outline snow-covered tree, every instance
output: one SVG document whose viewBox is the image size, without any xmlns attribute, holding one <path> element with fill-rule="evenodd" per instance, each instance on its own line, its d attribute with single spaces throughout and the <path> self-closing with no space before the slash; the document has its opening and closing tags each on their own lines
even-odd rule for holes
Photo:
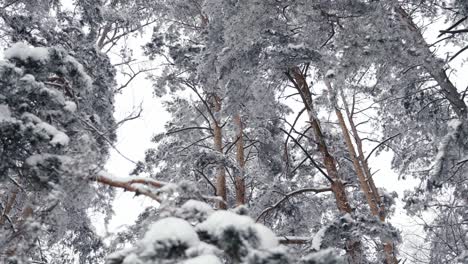
<svg viewBox="0 0 468 264">
<path fill-rule="evenodd" d="M 121 250 L 109 255 L 106 263 L 111 264 L 180 263 L 188 264 L 203 263 L 238 263 L 253 264 L 272 263 L 337 264 L 344 263 L 344 259 L 339 256 L 339 252 L 332 249 L 320 250 L 307 256 L 303 259 L 295 259 L 289 253 L 287 248 L 280 245 L 278 239 L 274 233 L 264 225 L 257 223 L 251 218 L 238 212 L 222 210 L 213 210 L 211 206 L 205 203 L 194 200 L 188 200 L 177 208 L 170 208 L 166 207 L 160 218 L 149 226 L 143 237 L 137 241 L 134 247 Z"/>
</svg>

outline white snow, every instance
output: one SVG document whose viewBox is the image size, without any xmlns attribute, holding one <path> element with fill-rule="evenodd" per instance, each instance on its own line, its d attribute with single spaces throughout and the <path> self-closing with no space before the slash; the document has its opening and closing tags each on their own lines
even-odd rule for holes
<svg viewBox="0 0 468 264">
<path fill-rule="evenodd" d="M 173 194 L 177 193 L 178 189 L 178 185 L 173 183 L 168 183 L 166 184 L 158 190 L 162 193 L 168 193 Z"/>
<path fill-rule="evenodd" d="M 452 128 L 453 130 L 457 130 L 458 128 L 462 123 L 459 119 L 453 119 L 451 120 L 447 123 L 448 127 Z"/>
<path fill-rule="evenodd" d="M 40 61 L 47 61 L 49 58 L 49 51 L 47 48 L 39 47 L 31 47 L 23 43 L 15 43 L 9 48 L 4 52 L 4 57 L 8 59 L 16 58 L 17 59 L 23 60 L 23 61 L 28 59 L 29 58 L 33 60 Z"/>
<path fill-rule="evenodd" d="M 215 246 L 204 242 L 200 242 L 197 246 L 191 247 L 186 250 L 185 253 L 188 257 L 193 257 L 203 255 L 215 255 L 222 254 L 222 251 L 218 248 Z"/>
<path fill-rule="evenodd" d="M 306 260 L 313 263 L 317 263 L 318 261 L 321 263 L 346 263 L 344 262 L 339 261 L 340 257 L 339 256 L 339 252 L 335 249 L 331 248 L 327 248 L 327 249 L 322 250 L 310 254 L 305 257 Z"/>
<path fill-rule="evenodd" d="M 347 221 L 345 222 L 352 223 L 354 222 L 353 216 L 352 218 L 351 214 L 347 213 L 345 214 L 341 217 L 341 218 L 345 220 Z"/>
<path fill-rule="evenodd" d="M 326 231 L 328 227 L 326 226 L 324 226 L 315 234 L 312 240 L 312 244 L 311 248 L 318 251 L 320 249 L 322 242 L 323 239 Z"/>
<path fill-rule="evenodd" d="M 141 263 L 138 257 L 135 253 L 130 253 L 132 254 L 127 255 L 124 260 L 122 264 L 137 264 Z"/>
<path fill-rule="evenodd" d="M 279 242 L 276 236 L 270 229 L 263 225 L 258 223 L 254 226 L 256 233 L 257 231 L 260 241 L 260 248 L 264 249 L 268 249 L 273 248 L 279 246 Z"/>
<path fill-rule="evenodd" d="M 142 240 L 142 245 L 151 245 L 155 242 L 160 241 L 162 242 L 167 241 L 172 241 L 180 243 L 183 243 L 189 247 L 197 245 L 200 241 L 197 234 L 191 225 L 186 221 L 179 218 L 169 217 L 160 220 L 152 224 Z"/>
<path fill-rule="evenodd" d="M 439 144 L 438 152 L 432 165 L 430 169 L 432 169 L 432 177 L 439 177 L 441 172 L 443 168 L 443 164 L 447 154 L 450 149 L 449 146 L 453 140 L 455 140 L 459 133 L 459 130 L 462 124 L 461 120 L 453 119 L 447 122 L 448 130 L 447 134 L 442 138 Z"/>
<path fill-rule="evenodd" d="M 68 145 L 70 139 L 69 138 L 65 133 L 58 130 L 58 129 L 51 125 L 45 122 L 41 122 L 36 125 L 37 132 L 38 131 L 45 131 L 51 138 L 50 144 L 55 145 L 59 145 L 64 146 Z"/>
<path fill-rule="evenodd" d="M 31 83 L 35 81 L 35 77 L 33 75 L 29 74 L 25 74 L 20 80 L 28 83 Z"/>
<path fill-rule="evenodd" d="M 56 88 L 50 88 L 42 87 L 40 91 L 41 91 L 41 93 L 45 94 L 51 97 L 51 99 L 55 101 L 60 104 L 65 104 L 65 98 L 63 92 L 60 91 L 55 89 Z"/>
<path fill-rule="evenodd" d="M 200 201 L 194 200 L 188 200 L 188 201 L 184 203 L 181 207 L 182 209 L 189 210 L 193 210 L 201 212 L 206 212 L 204 213 L 210 214 L 214 211 L 212 207 L 206 203 Z"/>
<path fill-rule="evenodd" d="M 184 261 L 183 264 L 222 264 L 222 263 L 219 258 L 213 255 L 203 255 L 192 259 Z"/>
<path fill-rule="evenodd" d="M 4 104 L 0 104 L 0 122 L 6 121 L 10 121 L 12 119 L 11 117 L 11 113 L 9 108 L 8 105 Z"/>
<path fill-rule="evenodd" d="M 293 49 L 303 49 L 305 47 L 304 43 L 300 43 L 298 44 L 288 44 L 288 48 Z"/>
<path fill-rule="evenodd" d="M 204 231 L 214 236 L 221 236 L 224 231 L 225 230 L 231 227 L 233 227 L 239 230 L 247 230 L 250 228 L 256 232 L 260 243 L 259 247 L 263 249 L 273 248 L 279 245 L 278 239 L 274 233 L 265 226 L 260 224 L 255 223 L 253 219 L 247 216 L 239 215 L 232 212 L 222 210 L 224 211 L 217 211 L 210 215 L 207 220 L 197 226 L 197 229 Z"/>
<path fill-rule="evenodd" d="M 33 167 L 34 167 L 45 162 L 47 159 L 52 158 L 57 158 L 63 164 L 71 162 L 71 161 L 70 157 L 64 156 L 55 155 L 51 154 L 43 153 L 45 154 L 36 154 L 32 155 L 25 160 L 25 162 L 28 166 Z"/>
<path fill-rule="evenodd" d="M 327 71 L 325 75 L 327 78 L 333 78 L 335 75 L 335 71 L 331 69 Z"/>
<path fill-rule="evenodd" d="M 42 163 L 46 158 L 47 157 L 43 154 L 36 154 L 29 157 L 25 160 L 25 162 L 28 166 L 33 167 L 37 166 L 37 165 Z"/>
<path fill-rule="evenodd" d="M 87 87 L 91 87 L 92 85 L 92 81 L 91 77 L 87 74 L 82 64 L 77 61 L 74 57 L 70 56 L 66 56 L 65 61 L 71 64 L 76 68 L 83 79 Z"/>
<path fill-rule="evenodd" d="M 34 124 L 40 123 L 43 121 L 38 117 L 35 115 L 31 113 L 26 112 L 21 115 L 21 119 L 26 120 L 26 121 L 36 123 Z"/>
<path fill-rule="evenodd" d="M 197 229 L 205 231 L 210 234 L 216 236 L 220 236 L 224 230 L 230 227 L 234 227 L 237 229 L 245 230 L 249 227 L 255 225 L 254 220 L 247 216 L 238 215 L 229 211 L 221 210 L 222 211 L 217 211 L 210 215 L 207 220 L 198 225 Z"/>
<path fill-rule="evenodd" d="M 64 110 L 65 110 L 71 113 L 75 112 L 77 108 L 77 106 L 74 102 L 70 101 L 66 101 L 64 107 L 63 106 Z"/>
</svg>

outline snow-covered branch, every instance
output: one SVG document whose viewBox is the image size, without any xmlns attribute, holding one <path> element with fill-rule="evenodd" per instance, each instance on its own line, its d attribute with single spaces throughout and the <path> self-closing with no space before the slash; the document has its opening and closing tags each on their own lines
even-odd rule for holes
<svg viewBox="0 0 468 264">
<path fill-rule="evenodd" d="M 100 173 L 100 174 L 91 178 L 91 180 L 95 181 L 102 184 L 107 185 L 112 187 L 121 188 L 127 191 L 133 192 L 137 195 L 143 195 L 148 197 L 158 202 L 161 202 L 161 200 L 158 196 L 152 189 L 163 187 L 166 183 L 158 181 L 148 178 L 118 178 L 107 175 Z"/>
</svg>

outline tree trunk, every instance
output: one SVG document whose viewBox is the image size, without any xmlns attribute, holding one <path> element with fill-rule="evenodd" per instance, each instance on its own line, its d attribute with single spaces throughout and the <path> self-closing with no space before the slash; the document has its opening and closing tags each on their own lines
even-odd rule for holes
<svg viewBox="0 0 468 264">
<path fill-rule="evenodd" d="M 368 183 L 370 188 L 374 195 L 374 198 L 377 203 L 379 208 L 379 212 L 378 214 L 381 221 L 385 221 L 386 214 L 385 212 L 385 208 L 378 191 L 376 187 L 369 167 L 366 158 L 364 154 L 363 149 L 362 141 L 360 137 L 355 124 L 351 113 L 349 110 L 349 106 L 342 90 L 340 88 L 340 93 L 344 106 L 348 121 L 350 125 L 356 145 L 358 151 L 358 155 L 357 157 L 362 167 L 366 180 Z"/>
<path fill-rule="evenodd" d="M 449 79 L 446 73 L 443 65 L 430 49 L 429 45 L 424 38 L 419 27 L 414 23 L 410 15 L 400 6 L 396 5 L 394 9 L 396 13 L 398 13 L 403 21 L 411 32 L 413 32 L 417 43 L 421 44 L 424 58 L 427 62 L 424 66 L 433 79 L 437 82 L 441 89 L 441 91 L 451 105 L 454 111 L 457 115 L 459 119 L 463 120 L 467 120 L 467 106 L 461 97 L 459 93 L 454 85 Z"/>
<path fill-rule="evenodd" d="M 19 191 L 20 190 L 16 189 L 11 193 L 10 197 L 8 197 L 6 205 L 3 211 L 0 216 L 0 225 L 2 225 L 6 222 L 4 221 L 10 216 L 8 216 L 13 207 L 16 200 L 16 197 Z"/>
<path fill-rule="evenodd" d="M 345 187 L 339 175 L 336 164 L 335 158 L 330 154 L 318 120 L 313 107 L 312 97 L 306 80 L 299 67 L 294 67 L 291 69 L 292 79 L 302 99 L 309 116 L 309 121 L 312 127 L 315 139 L 317 145 L 320 153 L 321 153 L 325 167 L 329 177 L 334 181 L 331 184 L 331 188 L 336 200 L 337 206 L 340 212 L 352 214 L 352 209 L 349 203 L 345 189 Z M 359 240 L 354 240 L 354 239 L 347 242 L 347 252 L 350 257 L 350 263 L 361 263 L 362 257 L 362 249 Z"/>
<path fill-rule="evenodd" d="M 243 130 L 243 126 L 240 114 L 238 114 L 234 117 L 234 121 L 237 127 L 236 140 L 236 146 L 237 150 L 236 155 L 237 162 L 240 170 L 238 174 L 235 178 L 236 190 L 236 204 L 237 206 L 245 204 L 245 187 L 244 172 L 245 164 L 244 149 Z"/>
<path fill-rule="evenodd" d="M 371 189 L 362 168 L 360 163 L 357 157 L 356 152 L 347 128 L 345 121 L 341 112 L 338 108 L 337 104 L 335 99 L 335 102 L 332 102 L 344 139 L 353 164 L 354 169 L 357 175 L 358 180 L 360 184 L 361 189 L 364 193 L 368 204 L 373 215 L 378 215 L 379 210 L 375 199 L 375 195 Z M 324 81 L 330 93 L 334 95 L 334 91 L 328 79 L 325 77 Z"/>
<path fill-rule="evenodd" d="M 218 202 L 218 209 L 227 209 L 227 203 L 226 180 L 226 174 L 224 164 L 217 164 L 216 173 L 216 191 L 217 196 L 223 200 L 223 201 Z M 217 151 L 223 156 L 222 130 L 220 123 L 220 118 L 218 116 L 218 120 L 213 120 L 214 142 L 214 147 L 216 151 Z M 221 109 L 221 100 L 218 96 L 214 96 L 213 101 L 214 106 L 213 111 L 214 113 L 218 113 L 219 116 Z"/>
<path fill-rule="evenodd" d="M 357 144 L 360 155 L 360 159 L 356 154 L 356 152 L 343 116 L 339 109 L 335 97 L 332 102 L 347 147 L 353 163 L 361 189 L 364 193 L 372 214 L 373 216 L 377 216 L 383 222 L 385 222 L 385 210 L 379 194 L 374 182 L 370 174 L 369 168 L 365 159 L 363 159 L 362 144 L 359 137 L 359 144 Z M 383 241 L 383 246 L 387 264 L 397 264 L 398 262 L 395 256 L 392 241 Z M 347 108 L 345 103 L 345 108 L 348 115 L 348 119 L 352 127 L 353 132 L 357 138 L 358 136 L 357 130 Z M 327 77 L 324 80 L 325 84 L 332 95 L 336 95 L 336 93 Z M 344 95 L 341 89 L 342 100 L 345 101 Z"/>
</svg>

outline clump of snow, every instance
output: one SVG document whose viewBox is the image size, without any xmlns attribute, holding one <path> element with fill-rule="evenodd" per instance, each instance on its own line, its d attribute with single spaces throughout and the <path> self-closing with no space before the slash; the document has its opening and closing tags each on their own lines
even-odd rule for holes
<svg viewBox="0 0 468 264">
<path fill-rule="evenodd" d="M 347 213 L 345 214 L 340 218 L 343 220 L 348 223 L 353 223 L 354 221 L 353 216 L 352 218 L 351 214 Z"/>
<path fill-rule="evenodd" d="M 194 200 L 187 200 L 176 212 L 176 216 L 186 220 L 190 222 L 193 225 L 199 224 L 207 219 L 209 215 L 211 215 L 214 211 L 212 207 L 206 203 Z"/>
<path fill-rule="evenodd" d="M 217 211 L 209 216 L 207 220 L 197 226 L 197 229 L 204 231 L 211 235 L 215 236 L 219 236 L 227 229 L 231 227 L 235 227 L 236 229 L 240 229 L 245 230 L 251 226 L 255 225 L 254 220 L 247 216 L 238 215 L 234 213 L 227 211 L 221 210 L 223 211 Z"/>
<path fill-rule="evenodd" d="M 310 254 L 304 258 L 305 262 L 310 263 L 331 264 L 345 264 L 345 263 L 344 259 L 340 256 L 340 254 L 337 250 L 333 249 L 325 249 L 314 253 Z"/>
<path fill-rule="evenodd" d="M 295 50 L 300 49 L 304 49 L 305 47 L 304 43 L 301 43 L 297 44 L 288 44 L 288 48 Z"/>
<path fill-rule="evenodd" d="M 447 123 L 448 127 L 454 130 L 457 130 L 458 128 L 462 123 L 459 119 L 453 119 L 451 120 Z"/>
<path fill-rule="evenodd" d="M 326 72 L 325 77 L 330 78 L 336 77 L 335 76 L 335 71 L 331 69 Z"/>
<path fill-rule="evenodd" d="M 49 96 L 53 100 L 59 104 L 65 104 L 65 99 L 63 93 L 64 92 L 58 91 L 59 90 L 43 87 L 40 89 L 41 94 Z"/>
<path fill-rule="evenodd" d="M 176 194 L 178 191 L 179 186 L 176 184 L 172 183 L 168 183 L 166 184 L 158 190 L 158 191 L 162 193 L 166 193 L 168 195 L 172 194 Z"/>
<path fill-rule="evenodd" d="M 25 160 L 25 162 L 28 166 L 33 167 L 37 166 L 39 164 L 43 163 L 43 162 L 46 158 L 46 156 L 38 154 L 36 154 L 29 157 Z"/>
<path fill-rule="evenodd" d="M 190 259 L 183 262 L 183 264 L 222 264 L 222 263 L 219 258 L 213 255 L 204 255 L 194 258 Z"/>
<path fill-rule="evenodd" d="M 31 122 L 37 124 L 37 123 L 41 123 L 43 121 L 40 118 L 35 115 L 31 113 L 26 112 L 21 115 L 21 119 L 25 120 L 27 122 Z"/>
<path fill-rule="evenodd" d="M 71 101 L 66 101 L 64 107 L 63 106 L 64 110 L 65 110 L 71 113 L 75 112 L 77 108 L 77 107 L 76 103 L 75 103 Z"/>
<path fill-rule="evenodd" d="M 49 52 L 48 48 L 40 47 L 31 47 L 23 43 L 16 43 L 11 46 L 11 47 L 6 50 L 5 50 L 4 54 L 5 58 L 10 59 L 16 58 L 17 59 L 25 61 L 25 60 L 30 59 L 37 61 L 46 62 L 49 58 Z"/>
<path fill-rule="evenodd" d="M 65 59 L 65 62 L 71 64 L 78 72 L 83 80 L 84 83 L 86 87 L 91 87 L 92 85 L 92 81 L 91 77 L 87 74 L 82 64 L 77 61 L 74 57 L 68 55 Z"/>
<path fill-rule="evenodd" d="M 31 83 L 35 81 L 35 77 L 33 75 L 29 74 L 26 74 L 19 80 L 27 83 Z"/>
<path fill-rule="evenodd" d="M 193 257 L 203 255 L 217 255 L 222 254 L 222 251 L 218 248 L 213 245 L 204 242 L 200 242 L 197 246 L 191 247 L 186 250 L 185 253 L 188 257 Z"/>
<path fill-rule="evenodd" d="M 263 225 L 255 223 L 253 219 L 247 216 L 239 215 L 232 212 L 226 211 L 217 211 L 210 215 L 207 220 L 197 226 L 198 231 L 203 231 L 213 236 L 218 237 L 222 235 L 224 231 L 230 228 L 234 228 L 238 230 L 243 231 L 253 230 L 256 234 L 259 240 L 259 248 L 266 249 L 275 247 L 279 245 L 278 240 L 276 236 L 273 232 Z"/>
<path fill-rule="evenodd" d="M 254 225 L 254 228 L 258 235 L 260 244 L 260 248 L 265 249 L 273 248 L 279 246 L 279 244 L 278 240 L 276 236 L 270 229 L 263 225 L 258 223 Z"/>
<path fill-rule="evenodd" d="M 50 144 L 55 145 L 59 145 L 64 146 L 68 145 L 68 144 L 70 140 L 68 136 L 63 132 L 59 131 L 58 129 L 51 125 L 45 122 L 41 122 L 36 125 L 36 131 L 43 131 L 45 132 L 51 137 Z"/>
<path fill-rule="evenodd" d="M 33 167 L 43 164 L 48 160 L 51 159 L 56 159 L 60 161 L 63 164 L 71 162 L 71 160 L 69 157 L 65 156 L 56 155 L 44 153 L 45 154 L 36 154 L 32 155 L 25 160 L 25 162 L 28 166 Z"/>
<path fill-rule="evenodd" d="M 131 264 L 138 263 L 138 264 L 142 262 L 138 259 L 140 258 L 134 253 L 130 253 L 132 254 L 127 255 L 124 260 L 123 264 Z"/>
<path fill-rule="evenodd" d="M 459 135 L 461 128 L 462 122 L 457 119 L 453 119 L 447 122 L 448 130 L 447 134 L 443 137 L 439 144 L 439 150 L 436 156 L 432 166 L 433 171 L 432 172 L 432 176 L 434 180 L 439 178 L 444 166 L 443 165 L 446 160 L 446 156 L 449 155 L 450 146 L 452 142 L 456 140 Z"/>
<path fill-rule="evenodd" d="M 135 253 L 131 252 L 135 249 L 131 248 L 126 248 L 112 253 L 107 256 L 107 260 L 109 260 L 109 262 L 113 263 L 114 260 L 117 260 L 126 258 L 130 258 L 130 256 L 132 256 L 137 257 Z"/>
<path fill-rule="evenodd" d="M 4 104 L 0 104 L 0 122 L 6 121 L 10 121 L 11 119 L 11 113 L 9 108 L 8 105 Z"/>
<path fill-rule="evenodd" d="M 197 234 L 192 226 L 186 221 L 179 218 L 169 217 L 160 220 L 151 225 L 149 229 L 142 240 L 142 244 L 152 245 L 156 242 L 160 242 L 164 243 L 166 242 L 179 244 L 183 244 L 189 247 L 197 245 L 200 241 Z"/>
<path fill-rule="evenodd" d="M 188 200 L 188 201 L 184 203 L 181 207 L 182 209 L 187 210 L 193 210 L 201 212 L 206 212 L 204 213 L 210 214 L 214 211 L 212 207 L 206 203 L 200 201 L 194 200 Z"/>
<path fill-rule="evenodd" d="M 328 226 L 324 226 L 315 234 L 312 240 L 312 243 L 311 248 L 318 251 L 319 250 L 320 250 L 322 243 L 322 241 L 327 230 Z"/>
</svg>

